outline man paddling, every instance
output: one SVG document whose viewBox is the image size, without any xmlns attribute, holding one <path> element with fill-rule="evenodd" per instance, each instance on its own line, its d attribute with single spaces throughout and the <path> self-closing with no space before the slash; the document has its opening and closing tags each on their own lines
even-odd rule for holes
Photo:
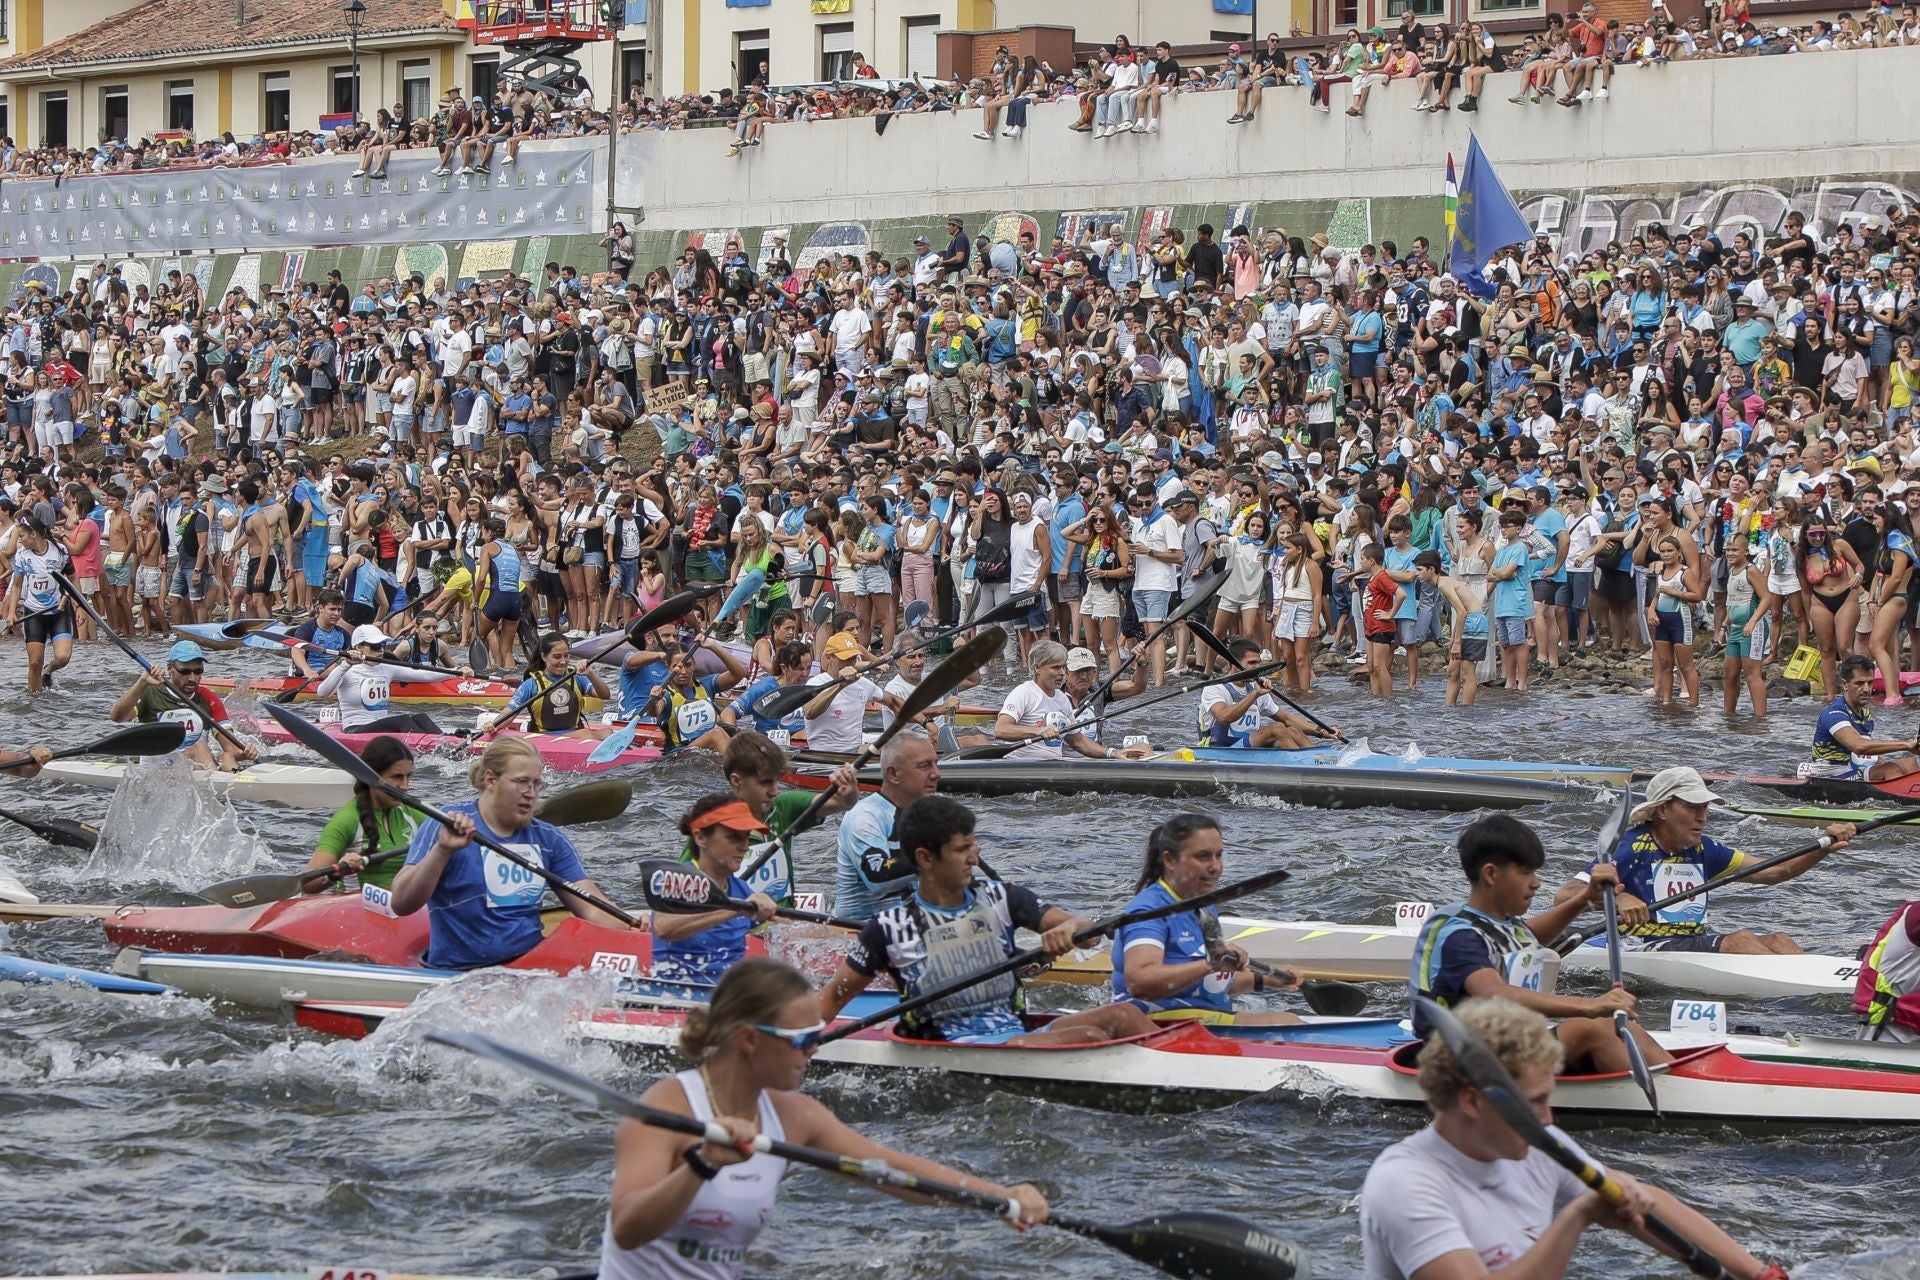
<svg viewBox="0 0 1920 1280">
<path fill-rule="evenodd" d="M 166 722 L 181 724 L 186 732 L 179 751 L 198 766 L 232 772 L 251 762 L 257 754 L 249 749 L 238 751 L 223 750 L 216 763 L 213 735 L 207 730 L 210 724 L 231 731 L 232 726 L 221 698 L 200 686 L 206 660 L 203 648 L 193 640 L 181 640 L 172 645 L 167 654 L 164 675 L 147 668 L 110 708 L 109 719 L 117 724 L 137 719 L 139 723 Z"/>
<path fill-rule="evenodd" d="M 1049 955 L 1058 956 L 1074 948 L 1073 936 L 1092 922 L 1041 900 L 1023 886 L 975 877 L 980 865 L 973 812 L 948 796 L 930 795 L 917 800 L 899 816 L 899 843 L 912 859 L 919 879 L 913 892 L 866 923 L 837 973 L 819 993 L 821 1018 L 828 1023 L 883 970 L 892 975 L 903 997 L 1003 962 L 1015 954 L 1015 929 L 1032 929 Z M 1029 1031 L 1023 1017 L 1020 979 L 1009 973 L 965 988 L 900 1018 L 901 1034 L 952 1043 L 1051 1046 L 1086 1044 L 1151 1033 L 1156 1025 L 1131 1003 L 1116 1003 L 1057 1017 L 1039 1031 Z"/>
<path fill-rule="evenodd" d="M 1920 738 L 1905 740 L 1878 739 L 1874 735 L 1875 723 L 1870 709 L 1873 701 L 1875 666 L 1871 659 L 1856 655 L 1842 659 L 1838 667 L 1842 691 L 1818 715 L 1811 751 L 1811 763 L 1802 770 L 1813 776 L 1882 782 L 1904 777 L 1919 770 Z"/>
<path fill-rule="evenodd" d="M 1067 672 L 1068 649 L 1053 640 L 1035 642 L 1029 654 L 1030 678 L 1008 694 L 996 719 L 994 735 L 999 741 L 1023 744 L 1007 758 L 1018 760 L 1061 760 L 1065 743 L 1079 756 L 1097 759 L 1145 759 L 1151 751 L 1143 746 L 1119 749 L 1100 743 L 1074 725 L 1074 707 L 1064 688 Z"/>
<path fill-rule="evenodd" d="M 1853 997 L 1853 1009 L 1862 1019 L 1861 1039 L 1909 1043 L 1920 1042 L 1920 900 L 1904 904 L 1880 929 L 1864 954 Z"/>
<path fill-rule="evenodd" d="M 841 821 L 838 833 L 834 901 L 835 914 L 846 920 L 869 921 L 879 910 L 882 899 L 905 888 L 915 869 L 912 858 L 903 854 L 896 838 L 899 815 L 912 803 L 937 791 L 940 775 L 936 746 L 926 737 L 904 731 L 881 750 L 882 784 L 879 790 L 859 798 Z"/>
<path fill-rule="evenodd" d="M 1610 1018 L 1617 1008 L 1633 1014 L 1637 998 L 1622 988 L 1592 998 L 1553 994 L 1543 990 L 1543 970 L 1554 954 L 1542 941 L 1558 937 L 1582 911 L 1601 902 L 1603 886 L 1619 882 L 1613 866 L 1593 867 L 1584 895 L 1567 897 L 1530 919 L 1522 919 L 1539 888 L 1546 853 L 1537 834 L 1525 824 L 1503 813 L 1475 821 L 1461 833 L 1457 846 L 1461 867 L 1471 887 L 1467 900 L 1429 915 L 1415 944 L 1411 980 L 1412 990 L 1450 1008 L 1472 997 L 1499 997 L 1560 1021 L 1555 1030 L 1566 1058 L 1578 1070 L 1602 1073 L 1628 1071 L 1631 1062 Z M 1672 1058 L 1636 1023 L 1631 1028 L 1649 1065 L 1668 1062 Z M 1424 1037 L 1431 1029 L 1415 1005 L 1414 1033 Z"/>
<path fill-rule="evenodd" d="M 1335 735 L 1304 718 L 1291 714 L 1276 700 L 1267 681 L 1257 680 L 1238 683 L 1228 680 L 1204 686 L 1200 699 L 1200 745 L 1211 747 L 1268 748 L 1293 750 L 1311 747 L 1313 738 L 1332 740 Z M 1229 652 L 1240 667 L 1247 668 L 1259 663 L 1259 645 L 1243 637 L 1227 643 Z"/>
<path fill-rule="evenodd" d="M 1667 1192 L 1610 1169 L 1610 1175 L 1626 1192 L 1626 1210 L 1618 1212 L 1514 1130 L 1468 1077 L 1437 1034 L 1419 1053 L 1419 1086 L 1435 1118 L 1424 1130 L 1387 1148 L 1373 1163 L 1360 1195 L 1360 1216 L 1366 1280 L 1470 1280 L 1494 1275 L 1561 1280 L 1587 1227 L 1598 1225 L 1629 1232 L 1663 1253 L 1674 1253 L 1647 1229 L 1645 1215 L 1655 1213 L 1741 1280 L 1787 1280 L 1784 1269 L 1757 1260 L 1717 1226 Z M 1551 1124 L 1551 1096 L 1564 1051 L 1543 1017 L 1508 1000 L 1470 1000 L 1455 1011 L 1464 1025 L 1492 1050 L 1541 1120 Z"/>
<path fill-rule="evenodd" d="M 1631 950 L 1709 952 L 1729 954 L 1801 954 L 1803 949 L 1786 933 L 1758 934 L 1747 929 L 1723 934 L 1706 930 L 1709 894 L 1705 891 L 1661 909 L 1657 918 L 1649 919 L 1649 904 L 1740 869 L 1748 855 L 1705 835 L 1710 805 L 1720 800 L 1691 767 L 1679 766 L 1656 773 L 1647 789 L 1647 797 L 1630 815 L 1633 826 L 1621 834 L 1613 859 L 1622 887 L 1616 898 L 1621 924 L 1621 946 Z M 1834 843 L 1750 876 L 1749 883 L 1778 884 L 1798 877 L 1847 844 L 1856 832 L 1853 823 L 1835 822 L 1824 828 Z M 1589 898 L 1596 861 L 1559 890 L 1555 903 Z"/>
</svg>

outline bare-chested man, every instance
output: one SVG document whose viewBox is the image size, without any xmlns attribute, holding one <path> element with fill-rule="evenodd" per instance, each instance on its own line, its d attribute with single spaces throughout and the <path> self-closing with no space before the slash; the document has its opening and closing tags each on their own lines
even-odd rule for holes
<svg viewBox="0 0 1920 1280">
<path fill-rule="evenodd" d="M 249 479 L 240 483 L 239 492 L 246 505 L 242 514 L 241 541 L 248 560 L 244 599 L 239 602 L 239 609 L 253 617 L 272 617 L 276 598 L 283 584 L 282 568 L 289 541 L 285 508 L 273 491 L 263 494 L 259 480 Z"/>
<path fill-rule="evenodd" d="M 133 631 L 132 598 L 135 540 L 134 519 L 127 509 L 125 492 L 118 484 L 108 483 L 101 486 L 100 495 L 103 510 L 103 545 L 104 549 L 102 601 L 111 624 L 123 636 Z"/>
</svg>

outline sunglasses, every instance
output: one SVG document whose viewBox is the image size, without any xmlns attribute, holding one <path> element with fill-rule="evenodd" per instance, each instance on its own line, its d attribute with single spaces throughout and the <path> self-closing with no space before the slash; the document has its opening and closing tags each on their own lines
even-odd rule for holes
<svg viewBox="0 0 1920 1280">
<path fill-rule="evenodd" d="M 758 1023 L 750 1024 L 752 1029 L 785 1041 L 796 1050 L 806 1051 L 819 1046 L 828 1024 L 823 1021 L 804 1028 L 791 1029 Z"/>
<path fill-rule="evenodd" d="M 198 676 L 204 673 L 204 665 L 196 665 L 194 666 L 175 666 L 173 669 L 177 674 Z"/>
</svg>

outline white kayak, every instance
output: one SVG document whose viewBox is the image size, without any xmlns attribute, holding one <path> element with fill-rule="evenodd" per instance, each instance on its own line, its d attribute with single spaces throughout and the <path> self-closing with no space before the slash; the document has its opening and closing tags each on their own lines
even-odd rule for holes
<svg viewBox="0 0 1920 1280">
<path fill-rule="evenodd" d="M 232 799 L 276 803 L 293 807 L 332 810 L 352 799 L 353 779 L 346 772 L 326 766 L 259 763 L 234 774 L 202 769 L 196 772 L 196 782 Z M 59 760 L 42 768 L 41 779 L 115 790 L 137 764 L 123 761 Z"/>
<path fill-rule="evenodd" d="M 38 897 L 17 878 L 7 871 L 0 869 L 0 903 L 19 904 L 30 904 L 39 902 Z"/>
</svg>

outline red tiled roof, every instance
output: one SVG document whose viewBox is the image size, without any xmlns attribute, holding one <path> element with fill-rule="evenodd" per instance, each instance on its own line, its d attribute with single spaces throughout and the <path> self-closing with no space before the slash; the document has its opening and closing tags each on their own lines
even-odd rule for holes
<svg viewBox="0 0 1920 1280">
<path fill-rule="evenodd" d="M 147 0 L 41 49 L 0 62 L 0 73 L 29 71 L 50 66 L 159 59 L 187 53 L 212 52 L 336 40 L 344 53 L 348 38 L 341 0 L 246 0 L 243 20 L 236 26 L 233 0 Z M 372 0 L 359 35 L 362 41 L 383 36 L 431 31 L 460 32 L 452 19 L 443 13 L 440 0 Z"/>
</svg>

